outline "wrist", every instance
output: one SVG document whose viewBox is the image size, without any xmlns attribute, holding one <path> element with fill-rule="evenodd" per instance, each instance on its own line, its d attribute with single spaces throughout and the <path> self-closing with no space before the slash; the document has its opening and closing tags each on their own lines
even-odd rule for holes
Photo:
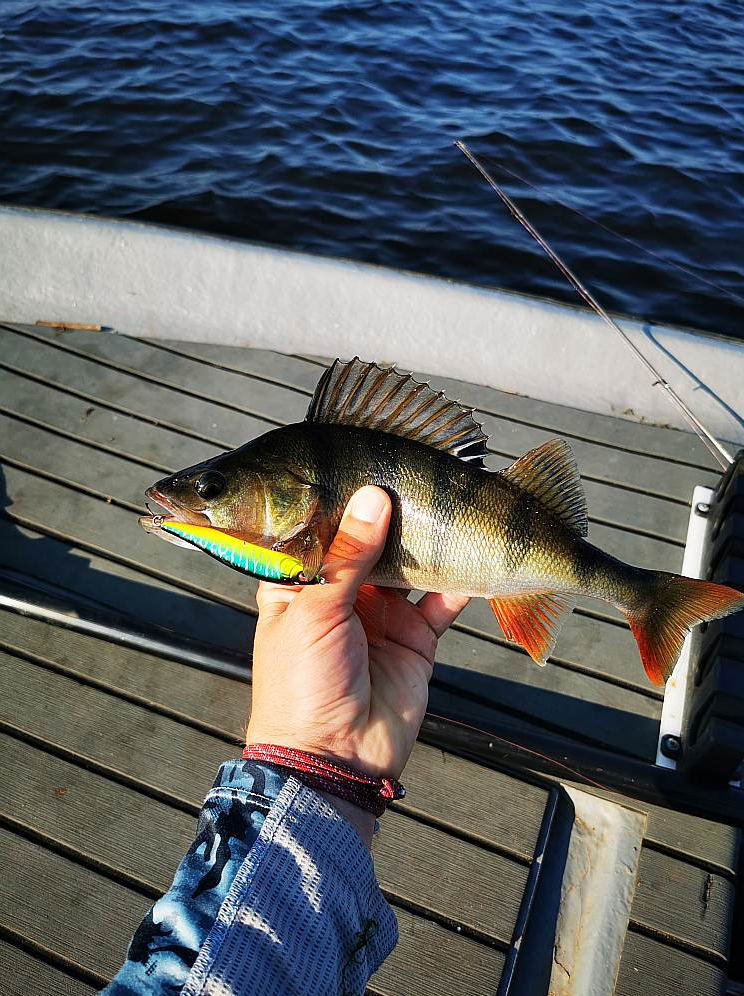
<svg viewBox="0 0 744 996">
<path fill-rule="evenodd" d="M 342 817 L 353 827 L 368 850 L 371 850 L 376 817 L 372 813 L 346 800 L 321 790 L 320 795 L 339 812 Z"/>
<path fill-rule="evenodd" d="M 369 767 L 363 760 L 357 750 L 335 739 L 331 742 L 329 738 L 304 735 L 295 731 L 289 732 L 285 729 L 277 730 L 267 723 L 253 725 L 249 723 L 246 732 L 246 746 L 253 744 L 271 744 L 301 751 L 325 758 L 332 762 L 350 765 L 364 771 Z"/>
<path fill-rule="evenodd" d="M 290 771 L 312 789 L 343 800 L 358 809 L 366 811 L 374 817 L 382 815 L 390 801 L 405 797 L 405 788 L 395 779 L 370 775 L 360 769 L 334 759 L 299 748 L 273 743 L 249 743 L 243 750 L 242 758 L 272 764 Z M 366 835 L 369 820 L 362 826 Z M 355 816 L 355 825 L 359 822 Z"/>
</svg>

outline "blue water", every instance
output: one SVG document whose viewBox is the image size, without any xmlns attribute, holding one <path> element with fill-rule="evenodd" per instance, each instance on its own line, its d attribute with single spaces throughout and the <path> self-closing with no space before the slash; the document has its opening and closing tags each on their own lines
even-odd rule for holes
<svg viewBox="0 0 744 996">
<path fill-rule="evenodd" d="M 510 179 L 505 185 L 605 305 L 623 312 L 744 337 L 744 8 L 741 3 L 698 0 L 505 0 L 381 0 L 237 3 L 232 0 L 98 0 L 0 0 L 0 201 L 152 220 L 572 300 L 574 295 L 451 144 L 455 137 L 612 228 L 718 285 L 714 288 L 647 256 Z"/>
</svg>

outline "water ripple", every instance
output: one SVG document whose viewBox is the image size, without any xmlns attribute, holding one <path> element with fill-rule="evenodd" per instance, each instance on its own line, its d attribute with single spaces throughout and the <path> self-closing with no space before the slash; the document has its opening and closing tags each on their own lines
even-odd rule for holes
<svg viewBox="0 0 744 996">
<path fill-rule="evenodd" d="M 468 0 L 310 0 L 294 4 L 254 3 L 248 8 L 223 0 L 138 0 L 102 7 L 99 0 L 69 0 L 64 4 L 6 0 L 0 12 L 0 114 L 3 142 L 0 200 L 147 219 L 573 300 L 571 292 L 451 145 L 453 137 L 468 137 L 473 149 L 522 174 L 543 190 L 722 287 L 719 292 L 628 246 L 495 170 L 535 222 L 609 307 L 650 319 L 701 327 L 744 338 L 743 306 L 724 292 L 744 297 L 744 28 L 739 4 L 704 0 L 578 0 L 517 0 L 491 5 Z"/>
</svg>

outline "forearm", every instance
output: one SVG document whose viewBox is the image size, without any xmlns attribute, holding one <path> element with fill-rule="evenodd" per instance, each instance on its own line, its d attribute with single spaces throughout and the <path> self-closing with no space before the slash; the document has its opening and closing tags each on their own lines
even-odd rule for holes
<svg viewBox="0 0 744 996">
<path fill-rule="evenodd" d="M 322 994 L 336 991 L 363 992 L 368 976 L 391 950 L 398 934 L 393 915 L 379 892 L 368 850 L 341 813 L 321 796 L 269 765 L 237 761 L 224 764 L 202 810 L 195 840 L 178 869 L 171 889 L 154 905 L 133 938 L 125 965 L 104 991 L 107 996 L 160 996 L 182 992 L 186 996 L 229 990 L 239 996 L 242 992 Z"/>
</svg>

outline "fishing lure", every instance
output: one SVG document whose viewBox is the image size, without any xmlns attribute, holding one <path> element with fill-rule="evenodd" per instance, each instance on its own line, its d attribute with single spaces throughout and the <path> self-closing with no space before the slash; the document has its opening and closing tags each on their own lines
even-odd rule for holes
<svg viewBox="0 0 744 996">
<path fill-rule="evenodd" d="M 156 516 L 152 520 L 152 527 L 196 547 L 236 570 L 261 580 L 285 584 L 303 585 L 324 583 L 325 579 L 318 574 L 311 578 L 304 577 L 302 562 L 283 552 L 262 547 L 230 535 L 212 527 L 191 524 Z"/>
</svg>

